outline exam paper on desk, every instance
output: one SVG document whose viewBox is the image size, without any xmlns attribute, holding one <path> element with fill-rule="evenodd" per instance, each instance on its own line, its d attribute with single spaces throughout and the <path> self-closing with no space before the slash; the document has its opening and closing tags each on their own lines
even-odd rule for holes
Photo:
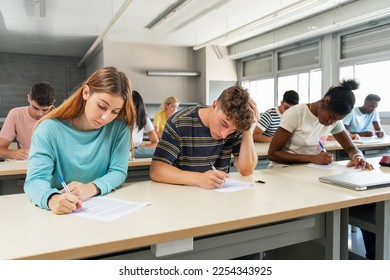
<svg viewBox="0 0 390 280">
<path fill-rule="evenodd" d="M 363 170 L 359 168 L 349 167 L 345 166 L 347 165 L 336 164 L 320 165 L 311 163 L 304 166 L 308 167 L 322 169 L 339 170 L 341 170 L 347 172 L 362 172 Z"/>
<path fill-rule="evenodd" d="M 220 188 L 214 189 L 214 191 L 226 193 L 233 192 L 248 188 L 252 187 L 255 184 L 252 182 L 246 182 L 237 180 L 230 178 L 226 178 L 224 183 Z"/>
<path fill-rule="evenodd" d="M 151 203 L 145 202 L 134 202 L 113 198 L 100 196 L 98 197 L 93 197 L 87 200 L 82 203 L 83 208 L 70 214 L 73 215 L 80 216 L 101 221 L 108 222 L 112 221 L 130 213 L 138 210 L 150 204 Z"/>
</svg>

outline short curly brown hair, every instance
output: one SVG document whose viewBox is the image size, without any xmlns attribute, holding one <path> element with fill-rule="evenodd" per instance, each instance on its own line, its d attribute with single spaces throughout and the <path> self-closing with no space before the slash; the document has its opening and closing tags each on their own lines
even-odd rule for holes
<svg viewBox="0 0 390 280">
<path fill-rule="evenodd" d="M 218 99 L 219 107 L 226 116 L 229 121 L 232 121 L 236 128 L 241 131 L 245 131 L 249 129 L 255 120 L 249 103 L 250 97 L 249 92 L 245 89 L 239 85 L 235 85 L 224 90 Z"/>
</svg>

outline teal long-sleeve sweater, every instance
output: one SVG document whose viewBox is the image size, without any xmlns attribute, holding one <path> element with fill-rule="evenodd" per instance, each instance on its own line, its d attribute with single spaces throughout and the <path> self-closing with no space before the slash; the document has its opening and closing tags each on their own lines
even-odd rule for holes
<svg viewBox="0 0 390 280">
<path fill-rule="evenodd" d="M 62 121 L 55 119 L 47 119 L 39 124 L 33 133 L 29 156 L 27 176 L 24 186 L 25 193 L 33 203 L 44 209 L 48 209 L 48 198 L 54 193 L 59 193 L 62 188 L 61 184 L 58 179 L 58 175 L 62 176 L 65 182 L 68 183 L 75 181 L 86 183 L 93 182 L 101 191 L 101 195 L 106 194 L 118 187 L 124 182 L 127 176 L 128 164 L 128 158 L 130 147 L 130 129 L 124 121 L 115 120 L 99 129 L 88 131 L 81 131 L 76 129 L 67 121 Z"/>
</svg>

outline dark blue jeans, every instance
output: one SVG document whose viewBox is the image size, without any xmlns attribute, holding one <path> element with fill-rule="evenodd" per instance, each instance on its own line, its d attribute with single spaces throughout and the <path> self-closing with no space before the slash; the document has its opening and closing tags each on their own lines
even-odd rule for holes
<svg viewBox="0 0 390 280">
<path fill-rule="evenodd" d="M 366 230 L 361 229 L 362 234 L 365 248 L 366 250 L 366 258 L 371 260 L 375 260 L 375 254 L 376 238 L 376 234 L 368 231 Z"/>
</svg>

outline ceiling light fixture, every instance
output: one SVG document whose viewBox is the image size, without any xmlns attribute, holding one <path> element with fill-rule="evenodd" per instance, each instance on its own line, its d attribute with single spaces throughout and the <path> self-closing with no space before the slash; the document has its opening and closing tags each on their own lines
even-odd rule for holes
<svg viewBox="0 0 390 280">
<path fill-rule="evenodd" d="M 35 9 L 35 16 L 36 18 L 40 18 L 41 16 L 41 9 L 40 0 L 36 0 L 34 1 Z"/>
<path fill-rule="evenodd" d="M 209 45 L 229 45 L 269 31 L 274 29 L 275 25 L 280 26 L 283 24 L 288 24 L 299 19 L 305 15 L 312 13 L 318 13 L 320 12 L 342 4 L 342 3 L 350 1 L 350 0 L 308 0 L 302 0 L 293 4 L 286 6 L 275 12 L 251 22 L 243 26 L 233 30 L 199 45 L 193 47 L 194 50 L 198 50 Z"/>
<path fill-rule="evenodd" d="M 147 29 L 152 30 L 154 29 L 164 22 L 170 17 L 186 5 L 192 0 L 181 0 L 172 5 L 165 11 L 156 18 L 150 23 L 146 26 Z"/>
<path fill-rule="evenodd" d="M 167 76 L 186 77 L 198 77 L 200 76 L 200 72 L 196 71 L 174 71 L 156 70 L 148 70 L 147 72 L 147 76 Z"/>
</svg>

